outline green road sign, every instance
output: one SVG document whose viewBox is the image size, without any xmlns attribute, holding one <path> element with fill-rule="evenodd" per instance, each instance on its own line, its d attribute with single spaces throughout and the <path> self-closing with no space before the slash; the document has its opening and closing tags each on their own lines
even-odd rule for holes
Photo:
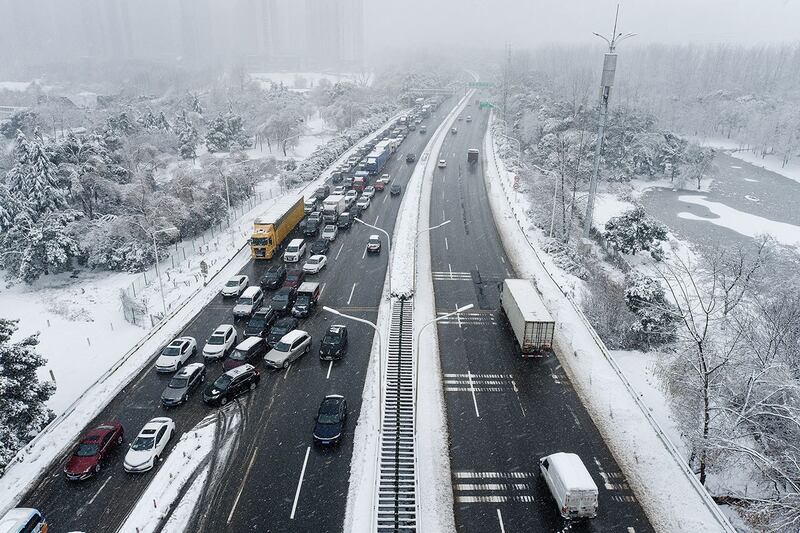
<svg viewBox="0 0 800 533">
<path fill-rule="evenodd" d="M 479 104 L 479 109 L 490 108 L 494 108 L 495 106 L 491 103 L 487 101 L 481 101 Z"/>
<path fill-rule="evenodd" d="M 489 82 L 471 82 L 467 83 L 467 88 L 489 88 L 493 85 Z"/>
</svg>

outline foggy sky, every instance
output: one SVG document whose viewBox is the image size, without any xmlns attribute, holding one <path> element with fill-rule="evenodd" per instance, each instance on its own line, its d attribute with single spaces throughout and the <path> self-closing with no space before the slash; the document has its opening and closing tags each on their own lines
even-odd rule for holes
<svg viewBox="0 0 800 533">
<path fill-rule="evenodd" d="M 466 46 L 501 48 L 509 41 L 513 47 L 523 48 L 552 43 L 590 43 L 598 40 L 591 32 L 610 34 L 616 5 L 620 4 L 620 29 L 624 32 L 637 32 L 636 43 L 722 43 L 751 44 L 786 42 L 800 42 L 800 0 L 466 0 L 370 0 L 365 3 L 366 39 L 369 49 L 399 45 L 409 41 L 422 46 L 429 45 Z"/>
</svg>

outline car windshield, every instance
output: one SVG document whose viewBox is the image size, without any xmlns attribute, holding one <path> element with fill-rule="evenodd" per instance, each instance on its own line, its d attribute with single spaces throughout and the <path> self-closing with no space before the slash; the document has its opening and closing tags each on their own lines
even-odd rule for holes
<svg viewBox="0 0 800 533">
<path fill-rule="evenodd" d="M 230 359 L 240 361 L 245 361 L 247 358 L 247 352 L 242 350 L 237 349 L 230 355 Z"/>
<path fill-rule="evenodd" d="M 252 303 L 252 298 L 239 298 L 237 302 L 237 305 L 251 305 Z"/>
<path fill-rule="evenodd" d="M 267 272 L 265 277 L 268 279 L 275 279 L 280 278 L 280 273 L 277 271 L 269 271 L 271 272 Z"/>
<path fill-rule="evenodd" d="M 168 346 L 163 350 L 162 355 L 169 356 L 176 356 L 180 355 L 180 348 L 178 347 Z"/>
<path fill-rule="evenodd" d="M 226 374 L 223 374 L 214 382 L 213 386 L 218 389 L 224 389 L 228 387 L 232 380 L 231 377 Z"/>
<path fill-rule="evenodd" d="M 99 450 L 99 445 L 92 443 L 80 443 L 75 452 L 75 455 L 79 457 L 90 457 L 96 455 Z"/>
<path fill-rule="evenodd" d="M 335 345 L 339 343 L 341 338 L 339 335 L 329 333 L 324 336 L 322 340 L 322 344 L 333 345 Z"/>
<path fill-rule="evenodd" d="M 225 341 L 223 335 L 212 335 L 208 340 L 208 344 L 213 345 L 223 345 Z"/>
<path fill-rule="evenodd" d="M 138 451 L 143 451 L 148 450 L 153 448 L 155 440 L 155 437 L 151 436 L 138 436 L 131 445 L 131 449 Z"/>
<path fill-rule="evenodd" d="M 339 422 L 337 414 L 320 413 L 318 417 L 318 422 L 322 424 L 334 424 Z"/>
<path fill-rule="evenodd" d="M 248 327 L 259 328 L 263 327 L 266 323 L 266 318 L 262 318 L 258 317 L 260 318 L 251 318 L 247 325 Z"/>
<path fill-rule="evenodd" d="M 239 280 L 229 280 L 226 284 L 227 287 L 237 287 L 239 284 Z"/>
<path fill-rule="evenodd" d="M 296 304 L 301 305 L 308 305 L 310 302 L 310 295 L 304 294 L 299 296 L 296 300 Z"/>
<path fill-rule="evenodd" d="M 184 377 L 174 377 L 169 381 L 168 387 L 174 389 L 181 389 L 185 388 L 188 384 L 188 378 Z"/>
<path fill-rule="evenodd" d="M 290 273 L 288 274 L 287 275 L 287 280 L 293 281 L 299 279 L 300 275 L 299 273 Z"/>
<path fill-rule="evenodd" d="M 288 293 L 283 292 L 285 293 L 277 293 L 273 296 L 272 300 L 278 302 L 284 302 L 288 301 Z"/>
<path fill-rule="evenodd" d="M 322 260 L 321 259 L 311 257 L 308 261 L 308 263 L 313 265 L 318 263 Z"/>
<path fill-rule="evenodd" d="M 288 352 L 290 349 L 290 344 L 282 342 L 279 342 L 275 345 L 274 350 L 282 352 Z"/>
</svg>

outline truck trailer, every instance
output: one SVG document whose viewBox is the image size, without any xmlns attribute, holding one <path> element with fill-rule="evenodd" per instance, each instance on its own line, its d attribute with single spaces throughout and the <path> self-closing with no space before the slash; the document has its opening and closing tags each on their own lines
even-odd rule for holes
<svg viewBox="0 0 800 533">
<path fill-rule="evenodd" d="M 271 259 L 284 241 L 295 228 L 304 216 L 304 197 L 288 196 L 281 199 L 265 213 L 255 219 L 253 231 L 250 242 L 251 248 L 251 258 L 256 259 Z"/>
<path fill-rule="evenodd" d="M 501 297 L 501 309 L 507 318 L 521 351 L 522 357 L 540 355 L 546 350 L 551 350 L 554 336 L 555 323 L 533 284 L 530 280 L 518 279 L 507 279 L 502 282 Z"/>
<path fill-rule="evenodd" d="M 388 145 L 383 141 L 367 156 L 366 163 L 366 169 L 370 175 L 375 175 L 381 172 L 384 166 L 388 161 L 391 155 L 391 151 Z"/>
<path fill-rule="evenodd" d="M 329 195 L 323 202 L 322 213 L 324 222 L 332 224 L 335 223 L 340 214 L 345 211 L 346 201 L 344 195 Z"/>
</svg>

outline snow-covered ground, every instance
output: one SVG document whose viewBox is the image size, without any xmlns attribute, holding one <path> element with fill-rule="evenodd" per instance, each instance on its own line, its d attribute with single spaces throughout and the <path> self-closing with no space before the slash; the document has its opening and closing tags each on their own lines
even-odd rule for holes
<svg viewBox="0 0 800 533">
<path fill-rule="evenodd" d="M 517 271 L 524 277 L 534 280 L 549 310 L 557 321 L 556 342 L 560 361 L 630 483 L 655 528 L 664 531 L 732 531 L 731 526 L 681 458 L 680 449 L 674 446 L 655 418 L 654 414 L 665 415 L 666 403 L 654 387 L 638 389 L 648 383 L 648 369 L 629 364 L 628 368 L 639 372 L 631 382 L 605 347 L 573 300 L 568 295 L 573 291 L 559 281 L 565 276 L 556 270 L 547 256 L 537 250 L 536 231 L 524 215 L 524 208 L 516 205 L 513 190 L 513 177 L 506 171 L 494 145 L 491 134 L 487 133 L 483 152 L 494 155 L 489 158 L 486 179 L 490 201 L 501 237 Z M 607 217 L 623 206 L 615 200 L 606 198 L 599 210 L 602 216 Z M 652 408 L 644 402 L 642 389 L 657 408 Z"/>
<path fill-rule="evenodd" d="M 800 183 L 800 160 L 796 159 L 791 160 L 784 166 L 780 156 L 772 154 L 761 156 L 757 153 L 752 151 L 750 147 L 729 139 L 710 137 L 688 137 L 694 141 L 704 145 L 728 152 L 733 157 L 745 162 L 779 174 Z"/>
<path fill-rule="evenodd" d="M 317 85 L 321 79 L 325 79 L 334 84 L 341 81 L 346 81 L 354 83 L 365 83 L 369 86 L 374 79 L 374 75 L 370 73 L 349 73 L 345 72 L 341 73 L 327 72 L 301 72 L 279 71 L 276 72 L 250 73 L 251 78 L 259 81 L 264 88 L 270 88 L 272 84 L 283 84 L 284 86 L 294 90 L 303 91 L 308 90 Z M 302 80 L 306 80 L 304 84 Z"/>
</svg>

